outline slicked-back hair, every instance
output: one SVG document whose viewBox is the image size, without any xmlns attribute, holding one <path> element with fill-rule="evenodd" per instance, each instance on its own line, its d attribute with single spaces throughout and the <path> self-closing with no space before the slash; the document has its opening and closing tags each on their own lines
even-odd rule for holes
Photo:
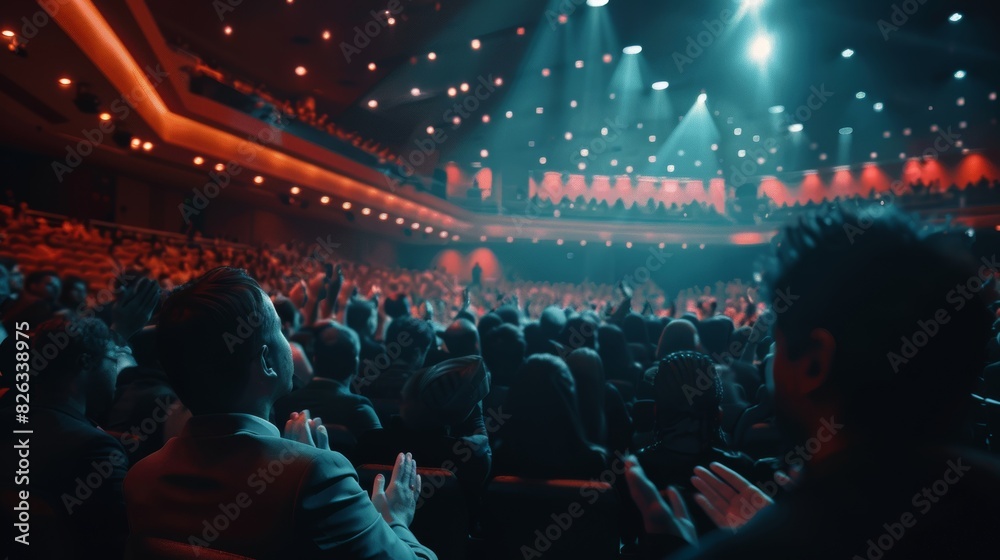
<svg viewBox="0 0 1000 560">
<path fill-rule="evenodd" d="M 794 359 L 807 349 L 814 329 L 829 330 L 836 342 L 830 375 L 830 386 L 842 396 L 845 420 L 869 428 L 906 430 L 909 434 L 931 433 L 956 416 L 956 408 L 967 397 L 983 365 L 990 322 L 986 294 L 992 287 L 962 294 L 960 287 L 981 286 L 980 268 L 960 235 L 953 231 L 921 229 L 912 218 L 882 205 L 860 210 L 834 206 L 810 214 L 783 230 L 766 275 L 766 285 L 777 315 L 776 326 L 786 340 L 788 355 Z"/>
<path fill-rule="evenodd" d="M 273 315 L 268 310 L 269 300 L 257 283 L 245 270 L 226 267 L 219 267 L 176 289 L 168 296 L 161 310 L 156 339 L 159 357 L 170 382 L 182 401 L 196 414 L 230 412 L 228 408 L 245 387 L 248 380 L 248 366 L 258 358 L 267 330 L 275 328 Z"/>
<path fill-rule="evenodd" d="M 314 371 L 316 376 L 336 380 L 345 381 L 356 374 L 359 366 L 360 342 L 358 335 L 351 328 L 332 322 L 315 326 L 314 347 Z"/>
</svg>

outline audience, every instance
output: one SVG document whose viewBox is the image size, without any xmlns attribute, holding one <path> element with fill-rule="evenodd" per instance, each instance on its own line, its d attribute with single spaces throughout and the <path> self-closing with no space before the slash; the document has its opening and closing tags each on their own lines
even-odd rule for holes
<svg viewBox="0 0 1000 560">
<path fill-rule="evenodd" d="M 41 345 L 32 383 L 32 539 L 45 555 L 63 557 L 147 557 L 166 546 L 191 556 L 206 548 L 253 557 L 435 558 L 410 528 L 418 498 L 433 499 L 435 485 L 423 486 L 415 464 L 452 471 L 471 516 L 470 537 L 490 538 L 482 512 L 496 476 L 607 482 L 623 502 L 616 530 L 626 558 L 778 558 L 987 557 L 997 548 L 992 498 L 1000 494 L 1000 472 L 989 435 L 997 428 L 986 399 L 997 396 L 1000 351 L 995 268 L 968 262 L 969 249 L 951 233 L 922 228 L 890 209 L 875 215 L 847 206 L 806 215 L 785 230 L 762 277 L 774 306 L 741 279 L 680 290 L 674 298 L 646 285 L 639 296 L 626 286 L 481 279 L 468 289 L 446 272 L 393 269 L 343 261 L 334 269 L 304 243 L 252 248 L 214 241 L 97 230 L 75 221 L 55 228 L 25 212 L 7 227 L 18 248 L 39 238 L 40 256 L 0 257 L 0 355 L 11 365 L 13 323 L 29 321 L 34 345 L 49 340 L 64 347 L 50 360 Z M 362 490 L 356 468 L 364 464 L 394 465 L 392 476 Z M 62 255 L 90 247 L 104 252 L 91 266 L 62 267 Z M 0 402 L 14 431 L 15 379 L 5 374 Z M 76 484 L 95 473 L 103 480 L 85 499 Z M 16 505 L 12 480 L 3 488 L 4 504 Z M 867 224 L 860 235 L 845 235 L 848 225 Z M 178 287 L 163 301 L 158 290 Z"/>
</svg>

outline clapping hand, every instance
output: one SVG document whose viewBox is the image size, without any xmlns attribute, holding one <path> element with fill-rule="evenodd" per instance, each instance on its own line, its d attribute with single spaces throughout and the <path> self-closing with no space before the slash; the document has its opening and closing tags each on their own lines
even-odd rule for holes
<svg viewBox="0 0 1000 560">
<path fill-rule="evenodd" d="M 111 328 L 117 333 L 127 340 L 134 334 L 148 323 L 159 300 L 160 288 L 154 280 L 143 277 L 136 282 L 125 287 L 114 304 L 112 311 L 113 318 Z"/>
<path fill-rule="evenodd" d="M 626 470 L 625 474 L 631 497 L 641 512 L 645 529 L 648 534 L 664 534 L 678 537 L 693 545 L 698 543 L 697 533 L 686 506 L 678 491 L 672 487 L 668 488 L 667 493 L 670 503 L 666 502 L 646 475 L 634 456 L 629 456 L 626 460 Z"/>
<path fill-rule="evenodd" d="M 708 469 L 696 467 L 691 482 L 701 492 L 695 495 L 694 500 L 706 513 L 718 527 L 735 530 L 747 523 L 761 510 L 774 503 L 770 497 L 737 473 L 721 464 L 712 462 Z M 782 473 L 778 476 L 788 477 Z"/>
<path fill-rule="evenodd" d="M 373 504 L 387 523 L 391 524 L 395 522 L 403 523 L 407 527 L 411 524 L 415 513 L 417 499 L 421 488 L 421 478 L 417 471 L 417 466 L 410 453 L 400 453 L 397 457 L 387 489 L 384 485 L 384 475 L 378 474 L 375 478 L 371 498 Z"/>
<path fill-rule="evenodd" d="M 284 437 L 293 441 L 316 447 L 320 449 L 329 450 L 329 439 L 326 427 L 322 423 L 321 418 L 310 419 L 308 409 L 301 412 L 292 412 L 285 426 Z"/>
</svg>

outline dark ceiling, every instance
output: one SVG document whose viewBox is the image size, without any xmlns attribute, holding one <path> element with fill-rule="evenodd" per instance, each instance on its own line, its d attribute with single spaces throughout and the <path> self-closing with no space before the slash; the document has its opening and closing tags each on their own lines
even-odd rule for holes
<svg viewBox="0 0 1000 560">
<path fill-rule="evenodd" d="M 427 138 L 429 125 L 445 135 L 433 148 L 440 162 L 453 161 L 466 168 L 482 165 L 509 171 L 578 171 L 582 162 L 587 173 L 640 173 L 709 177 L 725 174 L 748 158 L 756 161 L 754 175 L 771 174 L 919 155 L 949 128 L 962 139 L 951 150 L 996 148 L 997 89 L 1000 72 L 1000 50 L 995 35 L 1000 18 L 993 3 L 980 1 L 862 0 L 829 1 L 765 0 L 750 10 L 735 0 L 667 1 L 612 0 L 605 7 L 588 7 L 583 0 L 406 0 L 331 2 L 312 0 L 229 1 L 175 0 L 148 3 L 167 41 L 193 53 L 230 76 L 263 85 L 278 97 L 294 100 L 315 97 L 319 113 L 328 113 L 339 125 L 394 147 L 405 159 Z M 503 80 L 455 125 L 454 106 L 473 96 L 477 82 Z M 747 48 L 761 32 L 773 39 L 773 53 L 763 66 L 748 61 Z M 705 117 L 686 126 L 680 121 L 702 91 L 708 95 Z M 830 92 L 819 108 L 802 111 L 816 91 Z M 449 97 L 447 89 L 468 82 L 471 92 Z M 659 79 L 670 82 L 668 90 L 655 92 L 648 86 Z M 641 44 L 640 55 L 623 55 L 622 46 Z M 771 140 L 776 149 L 762 155 L 760 147 Z M 788 125 L 800 121 L 803 132 L 789 133 Z M 837 133 L 846 126 L 855 132 L 849 139 Z M 954 11 L 964 14 L 958 23 L 947 20 Z M 850 59 L 840 56 L 845 47 L 856 51 Z M 309 72 L 299 77 L 293 70 L 301 64 Z M 776 104 L 785 107 L 783 114 L 768 113 Z M 953 77 L 959 68 L 968 74 L 962 80 Z M 480 39 L 481 49 L 471 49 L 471 40 Z M 386 8 L 397 21 L 386 24 Z"/>
</svg>

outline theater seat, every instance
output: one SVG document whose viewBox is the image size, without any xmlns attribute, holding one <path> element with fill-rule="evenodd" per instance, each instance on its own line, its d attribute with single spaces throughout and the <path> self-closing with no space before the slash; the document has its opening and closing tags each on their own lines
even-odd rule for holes
<svg viewBox="0 0 1000 560">
<path fill-rule="evenodd" d="M 204 560 L 254 560 L 249 557 L 205 547 L 201 547 L 182 542 L 153 537 L 133 537 L 129 538 L 126 554 L 126 560 L 187 560 L 193 558 Z"/>
<path fill-rule="evenodd" d="M 484 502 L 483 523 L 489 549 L 494 552 L 493 560 L 517 560 L 540 557 L 546 560 L 576 560 L 586 558 L 616 559 L 619 554 L 618 520 L 620 503 L 616 492 L 609 484 L 591 481 L 573 480 L 531 480 L 508 476 L 499 476 L 489 484 Z"/>
<path fill-rule="evenodd" d="M 458 484 L 458 480 L 452 472 L 444 469 L 418 467 L 417 471 L 421 478 L 421 487 L 415 517 L 410 529 L 422 544 L 434 551 L 440 560 L 465 560 L 469 537 L 469 508 Z M 376 475 L 382 473 L 388 485 L 393 467 L 388 465 L 364 464 L 357 467 L 360 485 L 367 491 L 371 490 Z"/>
</svg>

